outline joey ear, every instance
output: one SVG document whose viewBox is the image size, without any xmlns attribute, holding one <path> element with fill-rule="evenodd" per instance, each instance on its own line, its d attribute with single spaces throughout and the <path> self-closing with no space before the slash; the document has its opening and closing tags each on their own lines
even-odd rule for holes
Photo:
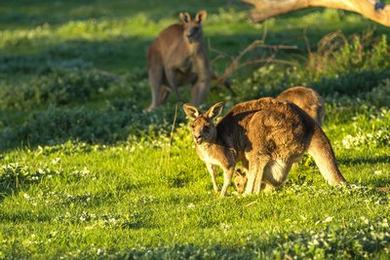
<svg viewBox="0 0 390 260">
<path fill-rule="evenodd" d="M 237 176 L 241 177 L 245 177 L 245 175 L 242 171 L 241 169 L 237 169 L 234 171 L 234 175 Z"/>
<path fill-rule="evenodd" d="M 219 102 L 210 107 L 208 111 L 206 113 L 207 117 L 211 119 L 216 117 L 220 115 L 222 112 L 224 106 L 224 102 Z"/>
<path fill-rule="evenodd" d="M 190 14 L 187 12 L 183 12 L 185 13 L 180 13 L 179 16 L 181 22 L 184 23 L 189 23 L 191 20 L 192 19 Z"/>
<path fill-rule="evenodd" d="M 198 12 L 195 17 L 195 21 L 198 23 L 204 22 L 206 20 L 207 16 L 207 11 L 203 10 L 202 10 Z"/>
<path fill-rule="evenodd" d="M 183 109 L 185 113 L 189 119 L 193 120 L 199 116 L 200 114 L 199 110 L 194 106 L 188 103 L 186 103 L 183 105 Z"/>
</svg>

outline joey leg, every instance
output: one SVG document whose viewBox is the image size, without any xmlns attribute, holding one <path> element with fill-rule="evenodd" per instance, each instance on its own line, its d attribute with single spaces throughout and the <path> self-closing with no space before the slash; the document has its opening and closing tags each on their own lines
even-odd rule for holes
<svg viewBox="0 0 390 260">
<path fill-rule="evenodd" d="M 213 187 L 214 192 L 218 193 L 219 189 L 218 186 L 216 182 L 216 175 L 217 173 L 216 166 L 209 164 L 207 164 L 207 168 L 209 173 L 210 174 Z"/>
<path fill-rule="evenodd" d="M 231 184 L 231 180 L 234 172 L 234 167 L 228 169 L 224 169 L 224 181 L 223 186 L 221 190 L 220 196 L 223 197 L 224 197 L 230 184 Z"/>
</svg>

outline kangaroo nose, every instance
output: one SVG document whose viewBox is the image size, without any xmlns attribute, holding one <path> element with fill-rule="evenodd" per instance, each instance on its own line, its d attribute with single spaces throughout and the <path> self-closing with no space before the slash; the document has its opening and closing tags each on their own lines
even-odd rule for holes
<svg viewBox="0 0 390 260">
<path fill-rule="evenodd" d="M 194 136 L 197 143 L 201 143 L 202 141 L 202 136 L 200 135 L 196 135 L 198 136 Z"/>
</svg>

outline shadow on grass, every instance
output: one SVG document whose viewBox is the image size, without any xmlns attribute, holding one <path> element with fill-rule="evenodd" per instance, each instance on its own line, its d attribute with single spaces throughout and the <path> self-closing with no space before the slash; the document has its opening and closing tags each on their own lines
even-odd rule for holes
<svg viewBox="0 0 390 260">
<path fill-rule="evenodd" d="M 49 222 L 53 219 L 50 216 L 28 212 L 19 212 L 15 213 L 4 213 L 0 214 L 0 221 L 3 223 L 13 223 L 36 222 L 38 223 Z"/>
<path fill-rule="evenodd" d="M 94 19 L 115 19 L 129 17 L 142 13 L 147 15 L 154 19 L 158 19 L 170 17 L 177 17 L 177 13 L 184 10 L 189 11 L 194 13 L 206 6 L 209 12 L 217 12 L 219 8 L 235 6 L 242 6 L 231 1 L 219 0 L 208 1 L 190 0 L 185 1 L 169 0 L 162 2 L 157 2 L 153 0 L 133 1 L 114 0 L 110 1 L 91 0 L 77 1 L 62 1 L 40 0 L 32 1 L 21 0 L 17 1 L 8 1 L 2 4 L 2 11 L 0 17 L 0 27 L 29 28 L 47 23 L 56 26 L 64 24 L 73 21 L 78 21 Z"/>
<path fill-rule="evenodd" d="M 386 163 L 390 163 L 390 156 L 384 155 L 380 156 L 374 157 L 364 157 L 344 158 L 339 158 L 338 161 L 342 164 L 344 164 L 348 166 L 354 166 L 362 164 L 369 164 Z"/>
<path fill-rule="evenodd" d="M 110 40 L 91 41 L 83 40 L 72 40 L 53 45 L 47 44 L 45 39 L 36 39 L 35 42 L 38 46 L 42 46 L 38 50 L 34 50 L 28 54 L 12 55 L 4 54 L 0 56 L 1 61 L 0 72 L 11 78 L 15 74 L 20 74 L 24 73 L 31 74 L 38 72 L 45 72 L 48 66 L 59 65 L 71 67 L 80 64 L 71 64 L 77 62 L 83 62 L 97 68 L 106 69 L 112 72 L 123 72 L 138 68 L 144 68 L 146 64 L 146 55 L 147 49 L 152 39 L 135 37 L 118 37 Z"/>
<path fill-rule="evenodd" d="M 390 243 L 390 237 L 386 231 L 386 227 L 382 225 L 382 220 L 378 219 L 369 225 L 353 223 L 348 223 L 348 226 L 343 228 L 330 227 L 314 232 L 306 232 L 275 235 L 269 236 L 258 234 L 249 235 L 250 241 L 245 243 L 239 242 L 235 245 L 212 245 L 200 246 L 189 243 L 185 244 L 178 244 L 170 246 L 148 247 L 140 250 L 134 249 L 116 252 L 116 250 L 107 250 L 107 255 L 112 256 L 129 259 L 146 257 L 152 259 L 156 258 L 205 259 L 217 259 L 221 258 L 236 259 L 275 258 L 279 259 L 292 258 L 321 258 L 326 257 L 333 258 L 342 256 L 348 258 L 360 258 L 369 256 L 386 255 L 384 250 Z"/>
<path fill-rule="evenodd" d="M 352 168 L 360 165 L 364 166 L 368 168 L 375 166 L 377 164 L 390 164 L 390 156 L 385 155 L 381 155 L 381 156 L 372 157 L 368 156 L 364 156 L 349 158 L 340 158 L 338 159 L 339 163 L 347 166 Z M 362 184 L 376 187 L 379 192 L 388 192 L 386 187 L 390 187 L 390 179 L 386 176 L 380 175 L 376 175 L 374 174 L 374 170 L 372 170 L 372 176 L 364 181 Z"/>
<path fill-rule="evenodd" d="M 111 144 L 128 140 L 129 136 L 135 136 L 150 135 L 149 138 L 168 131 L 175 112 L 174 108 L 168 106 L 156 112 L 149 114 L 142 112 L 142 107 L 134 105 L 134 100 L 138 97 L 133 97 L 133 100 L 118 100 L 109 104 L 106 109 L 94 110 L 83 107 L 79 108 L 50 108 L 45 111 L 33 113 L 21 124 L 16 126 L 3 128 L 0 132 L 0 150 L 4 151 L 16 148 L 29 147 L 33 148 L 39 145 L 52 145 L 65 143 L 69 140 L 100 144 Z M 184 117 L 180 115 L 181 121 Z"/>
</svg>

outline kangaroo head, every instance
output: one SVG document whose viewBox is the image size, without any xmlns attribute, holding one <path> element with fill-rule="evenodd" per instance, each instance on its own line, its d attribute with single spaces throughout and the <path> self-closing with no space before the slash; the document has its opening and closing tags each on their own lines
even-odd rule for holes
<svg viewBox="0 0 390 260">
<path fill-rule="evenodd" d="M 208 13 L 204 10 L 198 12 L 195 16 L 194 20 L 193 21 L 190 14 L 186 12 L 179 15 L 182 24 L 184 29 L 184 36 L 188 39 L 190 43 L 194 42 L 198 42 L 201 41 L 202 37 L 202 22 L 206 20 L 207 14 Z"/>
<path fill-rule="evenodd" d="M 236 169 L 236 171 L 234 173 L 235 178 L 234 179 L 234 185 L 238 193 L 243 193 L 245 189 L 245 186 L 247 182 L 247 177 L 245 173 L 240 169 Z"/>
<path fill-rule="evenodd" d="M 217 130 L 215 125 L 213 121 L 214 118 L 221 114 L 223 107 L 223 102 L 218 102 L 212 106 L 204 113 L 200 113 L 198 109 L 194 106 L 190 104 L 184 104 L 183 109 L 185 113 L 191 122 L 190 126 L 191 126 L 192 133 L 195 143 L 199 145 L 205 142 L 212 142 L 216 139 L 217 135 Z"/>
</svg>

